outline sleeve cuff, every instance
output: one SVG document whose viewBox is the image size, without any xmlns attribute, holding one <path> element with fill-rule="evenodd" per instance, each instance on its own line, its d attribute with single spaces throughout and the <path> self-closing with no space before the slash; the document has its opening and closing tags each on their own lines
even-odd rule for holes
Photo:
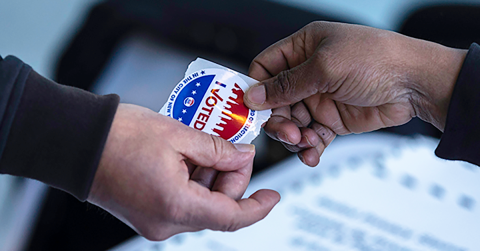
<svg viewBox="0 0 480 251">
<path fill-rule="evenodd" d="M 13 121 L 14 116 L 17 110 L 23 91 L 26 80 L 31 70 L 31 68 L 18 59 L 10 56 L 5 59 L 0 58 L 0 159 L 2 157 Z M 2 172 L 2 168 L 0 165 L 0 173 Z"/>
<path fill-rule="evenodd" d="M 115 95 L 100 96 L 72 87 L 60 85 L 39 75 L 32 70 L 26 81 L 21 99 L 16 112 L 0 164 L 3 173 L 36 179 L 52 186 L 70 193 L 80 200 L 85 201 L 88 196 L 119 101 L 119 97 Z"/>
<path fill-rule="evenodd" d="M 435 152 L 438 157 L 450 160 L 461 160 L 469 162 L 476 165 L 480 165 L 480 108 L 480 46 L 474 43 L 471 46 L 467 54 L 453 91 L 448 111 L 444 133 Z"/>
</svg>

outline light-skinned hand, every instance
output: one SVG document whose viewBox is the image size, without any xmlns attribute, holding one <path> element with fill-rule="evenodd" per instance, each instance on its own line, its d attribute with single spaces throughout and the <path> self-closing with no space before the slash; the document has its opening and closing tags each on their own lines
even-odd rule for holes
<svg viewBox="0 0 480 251">
<path fill-rule="evenodd" d="M 259 110 L 274 108 L 272 116 L 264 128 L 270 137 L 280 141 L 290 150 L 298 153 L 299 158 L 308 166 L 316 166 L 324 150 L 337 135 L 366 132 L 407 123 L 410 119 L 416 116 L 443 130 L 450 99 L 456 79 L 466 54 L 465 50 L 452 49 L 438 44 L 401 35 L 397 33 L 358 25 L 323 22 L 314 22 L 266 49 L 255 58 L 250 66 L 249 75 L 261 82 L 248 90 L 244 99 L 246 105 L 252 109 Z"/>
<path fill-rule="evenodd" d="M 264 218 L 280 199 L 278 192 L 261 189 L 246 199 L 241 199 L 249 183 L 255 151 L 253 144 L 235 145 L 220 138 L 193 129 L 175 120 L 159 114 L 148 109 L 133 105 L 120 104 L 116 113 L 88 200 L 106 210 L 149 240 L 163 240 L 177 233 L 196 231 L 207 229 L 226 231 L 233 231 L 250 225 Z"/>
</svg>

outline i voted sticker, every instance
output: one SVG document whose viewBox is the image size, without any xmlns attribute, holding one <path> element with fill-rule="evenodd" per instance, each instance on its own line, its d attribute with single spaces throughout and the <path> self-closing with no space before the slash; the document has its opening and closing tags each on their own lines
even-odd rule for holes
<svg viewBox="0 0 480 251">
<path fill-rule="evenodd" d="M 198 130 L 214 135 L 218 136 L 231 142 L 236 143 L 242 140 L 251 128 L 256 119 L 257 112 L 249 109 L 244 105 L 243 98 L 245 92 L 249 87 L 242 78 L 230 71 L 220 69 L 210 68 L 195 72 L 185 77 L 175 88 L 172 92 L 165 106 L 164 114 Z"/>
<path fill-rule="evenodd" d="M 172 92 L 169 98 L 160 111 L 161 114 L 168 116 L 198 130 L 220 137 L 233 143 L 251 143 L 260 133 L 261 127 L 269 118 L 271 114 L 271 110 L 256 111 L 248 109 L 243 102 L 244 93 L 251 86 L 259 82 L 258 81 L 228 68 L 210 61 L 198 57 L 196 60 L 190 63 L 185 74 L 185 78 L 179 82 Z"/>
</svg>

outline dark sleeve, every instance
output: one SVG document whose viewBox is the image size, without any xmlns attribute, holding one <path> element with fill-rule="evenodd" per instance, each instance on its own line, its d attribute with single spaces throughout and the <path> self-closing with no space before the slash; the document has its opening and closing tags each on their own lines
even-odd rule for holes
<svg viewBox="0 0 480 251">
<path fill-rule="evenodd" d="M 0 173 L 32 178 L 70 193 L 83 202 L 87 199 L 95 174 L 120 98 L 116 95 L 99 96 L 76 88 L 60 85 L 41 76 L 17 58 L 10 56 L 0 61 Z"/>
<path fill-rule="evenodd" d="M 435 153 L 439 157 L 451 160 L 461 160 L 469 162 L 476 165 L 480 165 L 480 46 L 474 43 L 470 47 L 456 82 L 450 103 L 444 132 Z"/>
</svg>

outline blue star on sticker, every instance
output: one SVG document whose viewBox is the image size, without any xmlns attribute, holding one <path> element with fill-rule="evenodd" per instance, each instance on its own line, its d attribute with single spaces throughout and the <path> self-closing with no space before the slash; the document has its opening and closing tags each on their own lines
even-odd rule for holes
<svg viewBox="0 0 480 251">
<path fill-rule="evenodd" d="M 201 85 L 200 82 L 197 82 L 196 85 L 198 87 L 202 86 Z"/>
<path fill-rule="evenodd" d="M 203 76 L 205 73 L 205 71 L 202 70 L 201 73 Z"/>
<path fill-rule="evenodd" d="M 187 112 L 186 109 L 183 109 L 182 112 L 184 114 Z"/>
</svg>

